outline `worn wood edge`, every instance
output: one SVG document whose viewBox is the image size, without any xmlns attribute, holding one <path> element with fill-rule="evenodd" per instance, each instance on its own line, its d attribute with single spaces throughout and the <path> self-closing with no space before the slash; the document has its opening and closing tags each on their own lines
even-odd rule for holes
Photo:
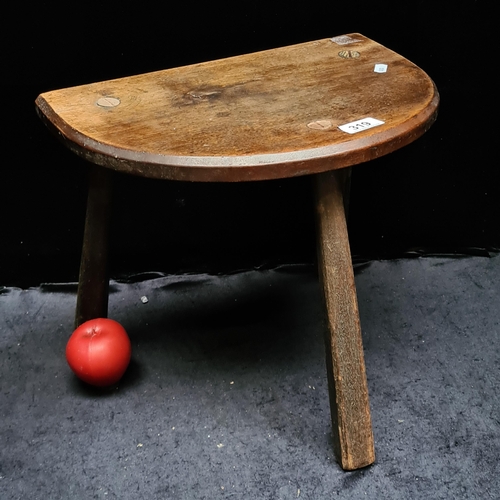
<svg viewBox="0 0 500 500">
<path fill-rule="evenodd" d="M 336 145 L 299 151 L 260 155 L 215 157 L 211 156 L 179 156 L 161 155 L 118 148 L 97 141 L 80 133 L 59 117 L 41 94 L 35 101 L 38 113 L 43 121 L 69 149 L 86 160 L 104 167 L 130 174 L 159 179 L 210 182 L 233 182 L 276 179 L 313 174 L 363 163 L 390 153 L 416 140 L 430 128 L 436 119 L 439 105 L 439 94 L 434 83 L 429 77 L 434 89 L 434 94 L 428 105 L 419 113 L 396 127 L 383 129 L 379 132 L 372 132 L 367 136 L 362 136 Z"/>
<path fill-rule="evenodd" d="M 338 172 L 328 172 L 314 177 L 314 188 L 316 197 L 319 274 L 327 319 L 327 327 L 325 331 L 326 359 L 335 454 L 344 470 L 353 470 L 371 465 L 375 460 L 375 453 L 362 341 L 358 306 L 345 217 L 346 195 L 349 185 L 349 169 Z M 345 359 L 338 358 L 344 351 Z M 347 365 L 355 363 L 354 369 Z"/>
</svg>

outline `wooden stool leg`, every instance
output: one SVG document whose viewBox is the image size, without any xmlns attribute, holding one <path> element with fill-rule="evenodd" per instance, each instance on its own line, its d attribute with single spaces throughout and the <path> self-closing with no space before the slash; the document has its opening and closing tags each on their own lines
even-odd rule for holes
<svg viewBox="0 0 500 500">
<path fill-rule="evenodd" d="M 349 184 L 350 169 L 344 169 L 315 175 L 315 188 L 317 209 L 319 273 L 325 300 L 328 325 L 326 336 L 326 353 L 331 411 L 335 451 L 342 468 L 352 470 L 366 466 L 374 462 L 375 456 L 360 324 L 354 278 L 345 217 L 347 198 L 344 194 Z"/>
<path fill-rule="evenodd" d="M 89 173 L 89 184 L 86 216 L 80 270 L 75 319 L 75 327 L 90 319 L 101 317 L 107 317 L 109 280 L 107 270 L 108 248 L 108 237 L 111 207 L 112 171 L 92 164 Z"/>
</svg>

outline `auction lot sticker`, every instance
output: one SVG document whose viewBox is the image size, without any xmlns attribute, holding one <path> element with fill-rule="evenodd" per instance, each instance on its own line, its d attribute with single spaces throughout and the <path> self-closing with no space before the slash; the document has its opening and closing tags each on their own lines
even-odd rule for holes
<svg viewBox="0 0 500 500">
<path fill-rule="evenodd" d="M 383 124 L 386 122 L 371 117 L 367 117 L 362 119 L 339 126 L 338 128 L 343 131 L 350 134 L 354 134 Z"/>
</svg>

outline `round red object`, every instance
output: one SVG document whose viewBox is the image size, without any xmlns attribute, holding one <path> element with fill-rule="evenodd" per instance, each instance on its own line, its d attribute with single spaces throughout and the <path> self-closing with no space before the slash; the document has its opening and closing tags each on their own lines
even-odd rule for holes
<svg viewBox="0 0 500 500">
<path fill-rule="evenodd" d="M 124 328 L 116 321 L 104 318 L 97 318 L 86 322 L 81 325 L 73 332 L 66 346 L 66 359 L 73 372 L 82 380 L 92 385 L 104 387 L 116 383 L 125 373 L 131 358 L 131 345 L 130 340 Z"/>
</svg>

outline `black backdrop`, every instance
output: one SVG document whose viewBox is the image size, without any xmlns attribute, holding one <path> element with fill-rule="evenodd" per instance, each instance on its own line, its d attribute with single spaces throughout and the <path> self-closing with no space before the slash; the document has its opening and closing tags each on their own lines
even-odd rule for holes
<svg viewBox="0 0 500 500">
<path fill-rule="evenodd" d="M 17 3 L 2 34 L 2 168 L 0 172 L 0 285 L 33 286 L 46 281 L 76 281 L 83 225 L 86 165 L 60 145 L 45 129 L 35 114 L 33 101 L 39 93 L 53 89 L 161 69 L 352 32 L 360 32 L 398 52 L 422 67 L 435 81 L 442 97 L 439 119 L 425 136 L 402 150 L 354 169 L 349 223 L 353 255 L 360 257 L 394 258 L 415 250 L 431 252 L 480 252 L 500 246 L 500 191 L 494 147 L 497 141 L 496 79 L 498 44 L 493 24 L 494 13 L 481 1 L 438 2 L 431 0 L 400 2 L 296 2 L 292 5 L 251 2 L 188 2 L 177 12 L 167 3 L 140 3 L 72 4 L 62 9 L 40 2 L 34 9 L 27 3 Z M 116 179 L 111 269 L 114 276 L 143 271 L 188 272 L 204 271 L 217 272 L 314 260 L 314 227 L 308 178 L 241 184 L 198 184 L 152 181 L 118 175 Z"/>
</svg>

